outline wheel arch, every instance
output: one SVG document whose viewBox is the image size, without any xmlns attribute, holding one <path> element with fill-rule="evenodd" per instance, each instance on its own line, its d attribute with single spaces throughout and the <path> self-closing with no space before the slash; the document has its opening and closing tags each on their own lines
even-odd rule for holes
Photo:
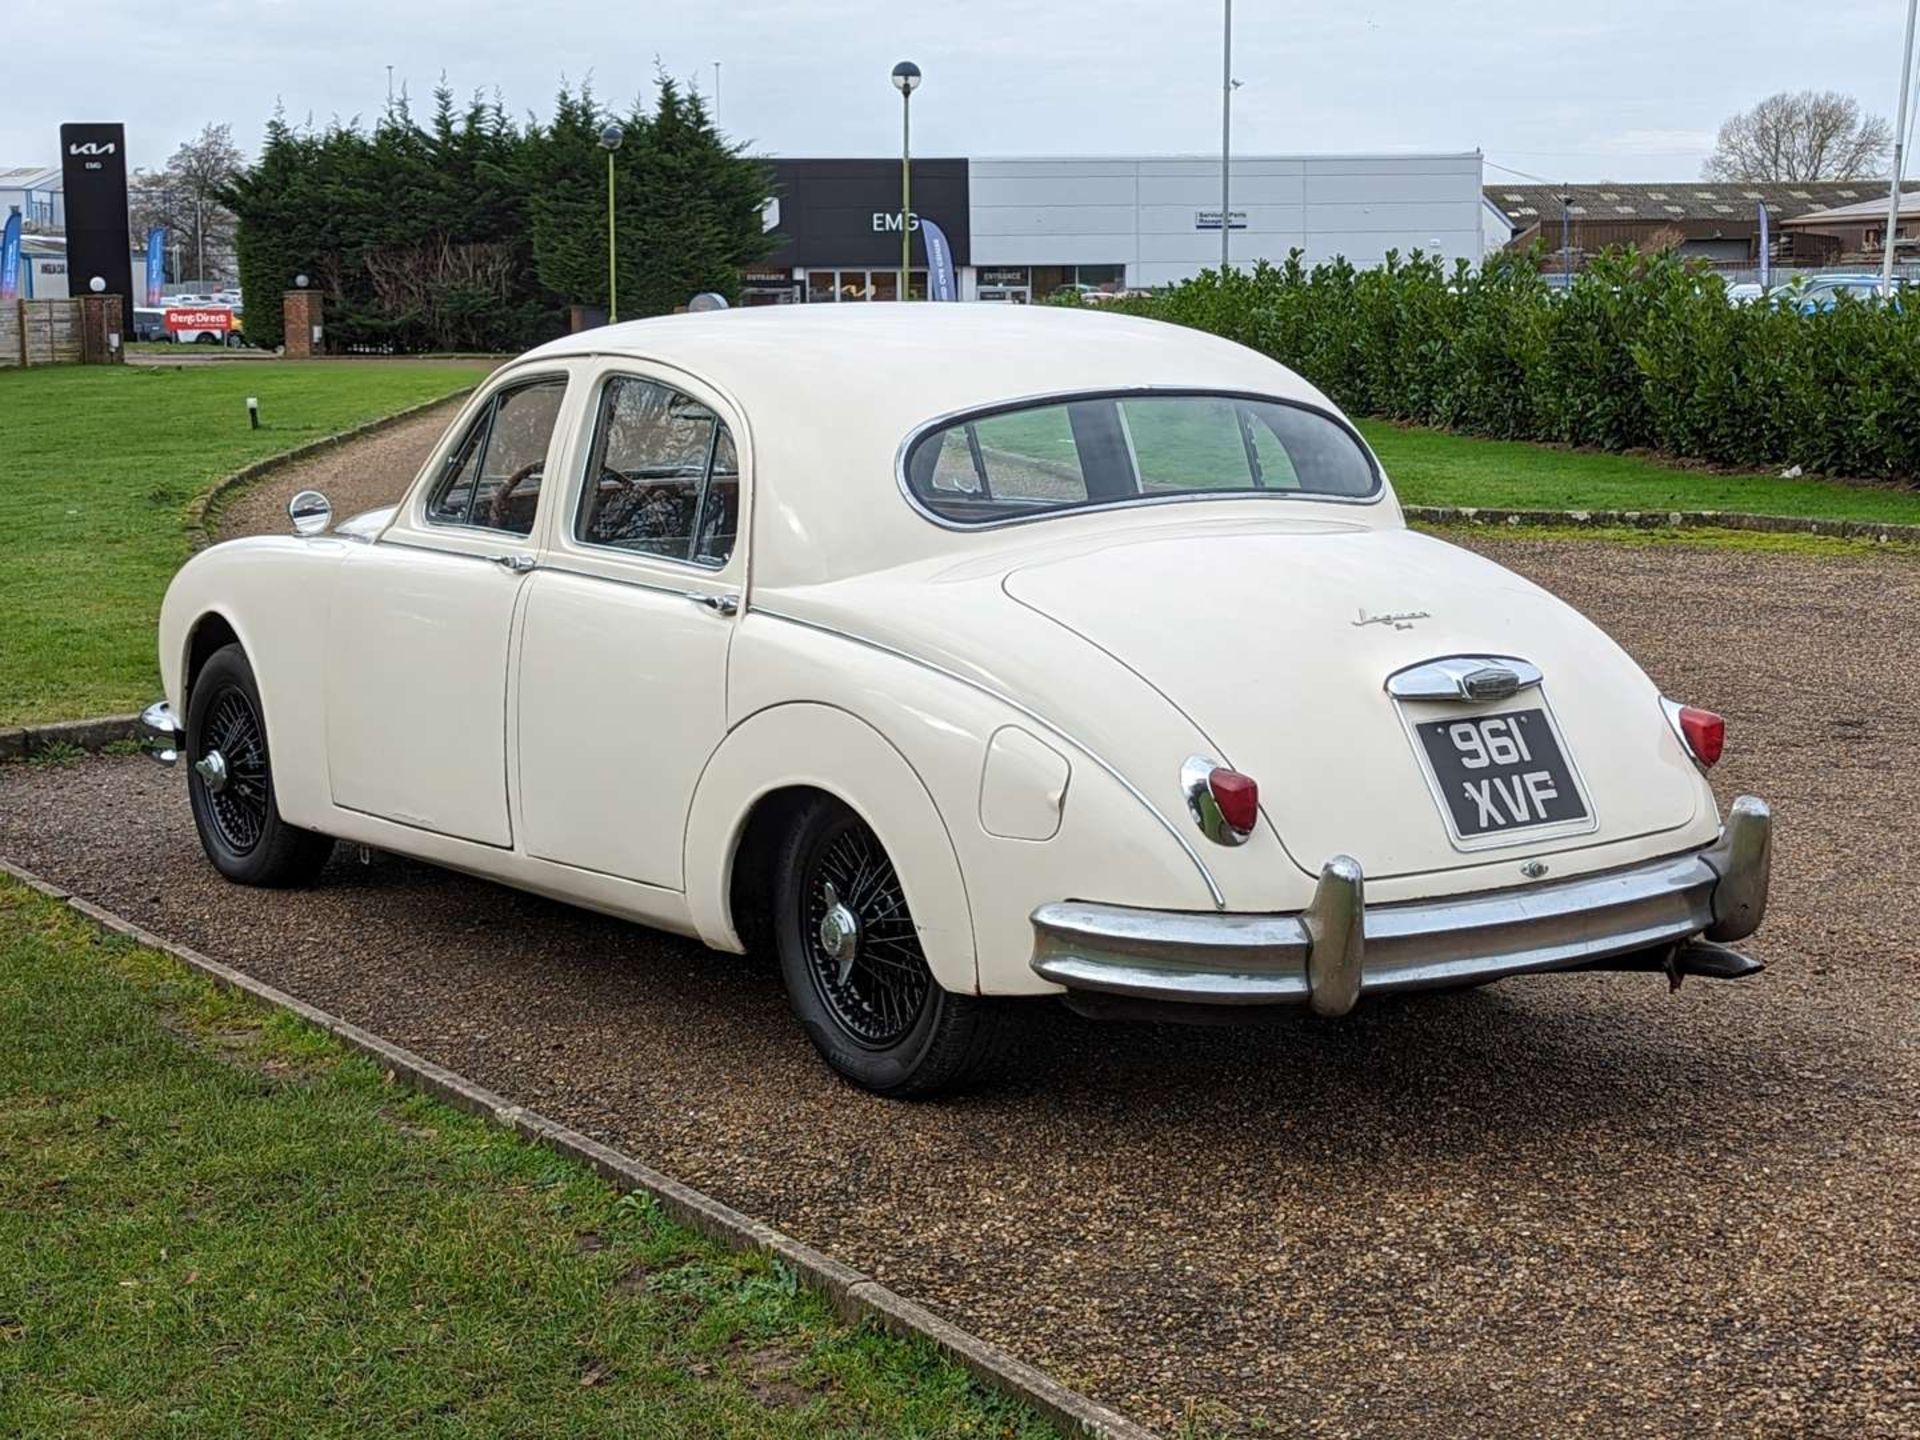
<svg viewBox="0 0 1920 1440">
<path fill-rule="evenodd" d="M 701 938 L 715 948 L 739 952 L 766 941 L 772 858 L 794 810 L 810 796 L 825 793 L 849 807 L 874 831 L 899 874 L 930 969 L 943 988 L 977 994 L 979 978 L 971 913 L 958 855 L 933 795 L 902 753 L 876 727 L 846 711 L 816 702 L 791 702 L 759 711 L 731 731 L 705 767 L 693 797 L 685 840 L 684 867 L 689 912 Z"/>
</svg>

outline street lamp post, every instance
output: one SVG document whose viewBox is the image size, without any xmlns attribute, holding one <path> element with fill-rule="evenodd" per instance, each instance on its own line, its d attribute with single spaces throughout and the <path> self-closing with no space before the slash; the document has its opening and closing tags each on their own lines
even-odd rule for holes
<svg viewBox="0 0 1920 1440">
<path fill-rule="evenodd" d="M 1229 265 L 1230 249 L 1230 121 L 1232 96 L 1234 85 L 1231 72 L 1232 0 L 1224 0 L 1223 27 L 1223 84 L 1221 174 L 1221 271 L 1223 282 Z"/>
<path fill-rule="evenodd" d="M 616 123 L 609 123 L 600 130 L 599 143 L 607 151 L 607 243 L 609 294 L 608 320 L 610 324 L 617 322 L 617 286 L 615 208 L 615 175 L 614 154 L 624 141 L 623 129 Z"/>
<path fill-rule="evenodd" d="M 891 72 L 892 82 L 902 95 L 903 123 L 901 189 L 901 259 L 897 297 L 901 302 L 909 299 L 909 277 L 911 265 L 911 240 L 912 218 L 910 187 L 910 97 L 921 81 L 921 70 L 912 61 L 900 61 Z"/>
</svg>

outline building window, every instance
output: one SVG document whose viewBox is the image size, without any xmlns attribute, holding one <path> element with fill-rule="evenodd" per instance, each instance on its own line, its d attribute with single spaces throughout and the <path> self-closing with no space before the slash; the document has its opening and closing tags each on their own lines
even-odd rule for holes
<svg viewBox="0 0 1920 1440">
<path fill-rule="evenodd" d="M 892 301 L 898 298 L 898 268 L 864 269 L 810 269 L 807 276 L 806 299 L 812 303 L 837 302 Z M 923 301 L 927 293 L 925 269 L 909 271 L 908 298 Z"/>
</svg>

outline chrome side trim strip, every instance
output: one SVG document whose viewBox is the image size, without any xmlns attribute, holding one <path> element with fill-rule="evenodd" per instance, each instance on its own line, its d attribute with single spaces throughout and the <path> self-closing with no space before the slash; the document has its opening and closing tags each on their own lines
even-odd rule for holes
<svg viewBox="0 0 1920 1440">
<path fill-rule="evenodd" d="M 1188 857 L 1208 889 L 1216 910 L 1226 910 L 1226 897 L 1196 848 L 1187 837 L 1149 798 L 1102 756 L 1033 709 L 979 681 L 882 642 L 762 606 L 754 606 L 755 613 L 850 642 L 898 658 L 959 683 L 1010 708 L 1085 756 L 1124 790 L 1153 817 Z"/>
</svg>

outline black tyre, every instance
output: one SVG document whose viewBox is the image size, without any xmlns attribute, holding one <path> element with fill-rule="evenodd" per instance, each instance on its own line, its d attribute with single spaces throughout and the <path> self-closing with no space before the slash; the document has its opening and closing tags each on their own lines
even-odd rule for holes
<svg viewBox="0 0 1920 1440">
<path fill-rule="evenodd" d="M 332 838 L 289 825 L 281 818 L 275 800 L 263 709 L 252 669 L 240 644 L 229 644 L 210 657 L 193 682 L 188 708 L 185 752 L 191 808 L 202 846 L 215 867 L 229 880 L 256 886 L 288 886 L 310 881 L 325 864 L 334 845 Z"/>
<path fill-rule="evenodd" d="M 848 1080 L 875 1093 L 900 1098 L 929 1096 L 961 1086 L 991 1058 L 1001 1024 L 993 1003 L 942 989 L 928 968 L 895 868 L 871 830 L 849 808 L 825 796 L 807 803 L 796 815 L 776 860 L 775 939 L 793 1011 L 827 1063 Z"/>
</svg>

